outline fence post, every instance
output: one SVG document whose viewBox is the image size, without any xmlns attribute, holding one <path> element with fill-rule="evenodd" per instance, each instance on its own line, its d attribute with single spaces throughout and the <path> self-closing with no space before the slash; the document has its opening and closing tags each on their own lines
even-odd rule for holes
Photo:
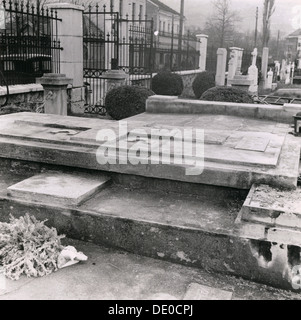
<svg viewBox="0 0 301 320">
<path fill-rule="evenodd" d="M 55 10 L 58 16 L 63 21 L 59 21 L 57 25 L 57 35 L 61 42 L 61 46 L 63 49 L 60 55 L 60 73 L 64 74 L 69 78 L 73 78 L 73 85 L 71 97 L 71 105 L 72 113 L 83 113 L 85 101 L 85 95 L 83 75 L 83 15 L 84 7 L 67 3 L 54 3 L 48 5 L 49 8 Z"/>
<path fill-rule="evenodd" d="M 198 38 L 199 42 L 199 48 L 200 54 L 199 67 L 201 71 L 205 71 L 206 69 L 207 50 L 208 36 L 208 35 L 203 34 L 199 34 L 195 36 Z"/>
</svg>

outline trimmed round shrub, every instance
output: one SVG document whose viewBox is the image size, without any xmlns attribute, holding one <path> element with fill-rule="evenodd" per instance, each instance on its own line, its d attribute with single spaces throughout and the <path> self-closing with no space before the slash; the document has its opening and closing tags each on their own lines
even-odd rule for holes
<svg viewBox="0 0 301 320">
<path fill-rule="evenodd" d="M 169 72 L 170 71 L 162 71 L 157 74 L 152 80 L 152 90 L 153 90 L 155 94 L 159 95 L 174 96 L 178 96 L 182 94 L 184 87 L 183 81 L 181 76 L 177 74 Z"/>
<path fill-rule="evenodd" d="M 253 99 L 249 93 L 243 90 L 231 87 L 215 87 L 208 90 L 201 96 L 200 100 L 215 101 L 227 102 L 242 103 L 254 103 Z"/>
<path fill-rule="evenodd" d="M 196 98 L 199 99 L 202 95 L 204 92 L 213 87 L 215 87 L 215 78 L 213 74 L 205 71 L 200 73 L 196 76 L 196 77 L 193 82 L 192 88 Z"/>
<path fill-rule="evenodd" d="M 121 120 L 145 112 L 146 101 L 148 97 L 154 95 L 154 92 L 144 87 L 134 86 L 123 86 L 116 88 L 109 91 L 106 97 L 105 104 L 107 112 L 112 118 L 116 120 Z"/>
</svg>

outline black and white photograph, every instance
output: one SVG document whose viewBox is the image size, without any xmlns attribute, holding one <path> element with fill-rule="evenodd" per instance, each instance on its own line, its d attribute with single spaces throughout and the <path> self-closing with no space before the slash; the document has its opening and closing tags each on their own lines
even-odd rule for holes
<svg viewBox="0 0 301 320">
<path fill-rule="evenodd" d="M 201 319 L 201 301 L 236 301 L 301 300 L 301 0 L 0 0 L 0 300 L 91 300 L 102 302 L 98 313 L 103 319 L 118 318 L 176 317 Z"/>
</svg>

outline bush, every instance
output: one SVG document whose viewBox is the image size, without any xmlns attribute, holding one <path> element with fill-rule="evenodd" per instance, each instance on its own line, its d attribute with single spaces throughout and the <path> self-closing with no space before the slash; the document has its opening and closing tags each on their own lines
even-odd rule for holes
<svg viewBox="0 0 301 320">
<path fill-rule="evenodd" d="M 182 94 L 184 87 L 182 78 L 180 75 L 166 71 L 162 71 L 157 74 L 152 80 L 152 89 L 157 95 L 178 96 Z"/>
<path fill-rule="evenodd" d="M 154 95 L 152 91 L 144 87 L 134 86 L 123 86 L 110 90 L 106 96 L 105 105 L 108 113 L 113 119 L 117 120 L 121 120 L 141 113 L 145 112 L 145 107 L 146 101 L 148 97 Z"/>
<path fill-rule="evenodd" d="M 249 93 L 243 90 L 231 87 L 215 87 L 208 90 L 202 95 L 200 99 L 202 100 L 213 101 L 229 102 L 242 103 L 254 103 L 253 99 Z"/>
<path fill-rule="evenodd" d="M 204 92 L 213 87 L 215 87 L 215 78 L 213 74 L 205 71 L 197 75 L 194 81 L 193 80 L 193 85 L 192 85 L 195 96 L 198 100 L 201 97 Z"/>
</svg>

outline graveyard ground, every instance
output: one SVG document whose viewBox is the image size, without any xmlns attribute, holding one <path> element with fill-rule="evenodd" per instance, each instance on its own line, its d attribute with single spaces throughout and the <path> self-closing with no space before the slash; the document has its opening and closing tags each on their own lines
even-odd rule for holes
<svg viewBox="0 0 301 320">
<path fill-rule="evenodd" d="M 276 289 L 268 286 L 229 276 L 167 262 L 144 257 L 122 251 L 114 250 L 88 243 L 69 239 L 64 239 L 66 244 L 75 246 L 78 250 L 82 250 L 88 257 L 88 261 L 58 271 L 46 277 L 29 279 L 24 277 L 17 281 L 7 280 L 7 289 L 0 291 L 0 300 L 87 300 L 168 300 L 173 299 L 182 300 L 191 284 L 195 283 L 232 293 L 232 300 L 301 300 L 301 295 L 293 292 Z M 206 297 L 210 299 L 219 298 L 218 294 Z"/>
</svg>

